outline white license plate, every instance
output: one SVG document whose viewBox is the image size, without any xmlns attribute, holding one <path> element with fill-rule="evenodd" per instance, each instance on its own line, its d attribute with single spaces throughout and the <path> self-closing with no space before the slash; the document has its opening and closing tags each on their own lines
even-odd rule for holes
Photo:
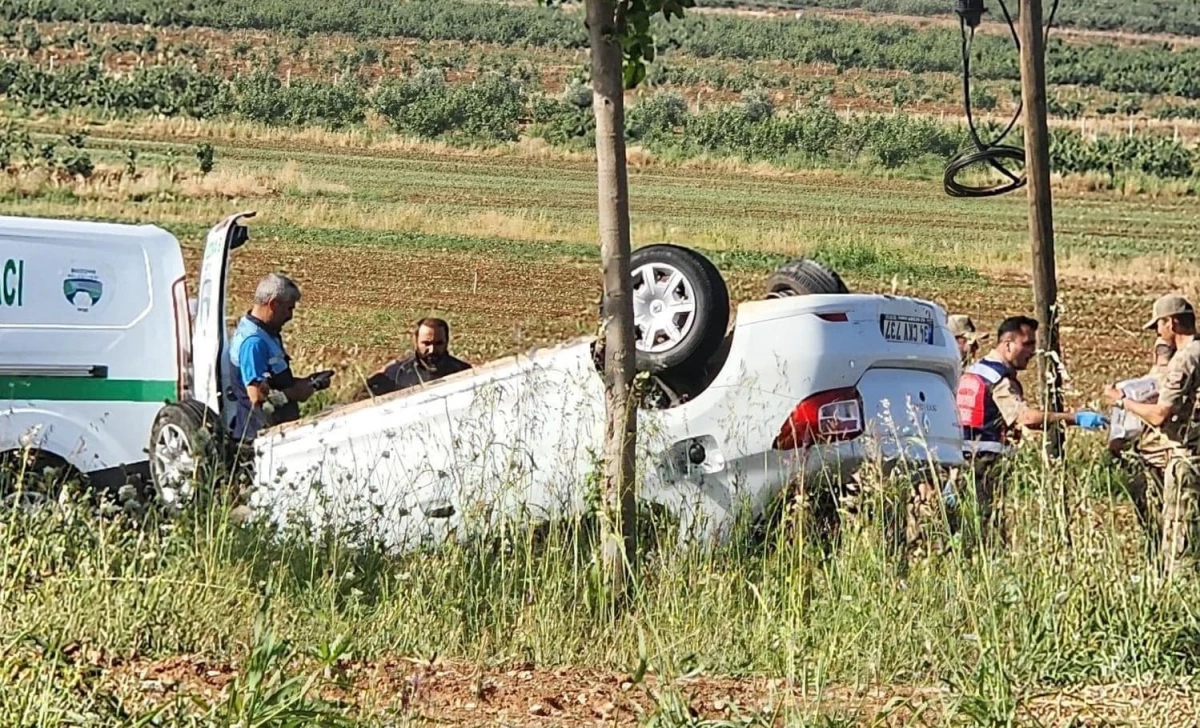
<svg viewBox="0 0 1200 728">
<path fill-rule="evenodd" d="M 882 314 L 880 318 L 880 326 L 882 334 L 888 341 L 904 343 L 923 344 L 932 344 L 933 323 L 930 319 L 908 316 Z"/>
</svg>

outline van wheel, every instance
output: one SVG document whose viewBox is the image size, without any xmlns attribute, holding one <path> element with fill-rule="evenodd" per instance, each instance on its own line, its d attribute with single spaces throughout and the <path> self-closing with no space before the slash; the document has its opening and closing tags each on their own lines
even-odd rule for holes
<svg viewBox="0 0 1200 728">
<path fill-rule="evenodd" d="M 800 258 L 788 262 L 775 270 L 767 280 L 767 298 L 775 298 L 802 295 L 827 294 L 845 294 L 850 292 L 843 280 L 834 270 L 812 259 Z"/>
<path fill-rule="evenodd" d="M 728 288 L 716 267 L 698 252 L 677 245 L 655 244 L 634 250 L 631 257 L 636 359 L 638 371 L 656 373 L 671 369 L 701 367 L 720 346 L 729 322 L 730 305 Z"/>
<path fill-rule="evenodd" d="M 0 453 L 0 504 L 5 510 L 16 507 L 32 510 L 57 502 L 63 486 L 68 481 L 81 479 L 81 474 L 62 458 L 42 450 L 18 451 L 14 450 Z"/>
<path fill-rule="evenodd" d="M 152 482 L 158 499 L 169 508 L 178 509 L 192 500 L 196 484 L 207 484 L 218 472 L 214 466 L 222 461 L 223 443 L 218 417 L 204 404 L 193 399 L 165 405 L 159 412 L 152 426 L 149 456 Z"/>
</svg>

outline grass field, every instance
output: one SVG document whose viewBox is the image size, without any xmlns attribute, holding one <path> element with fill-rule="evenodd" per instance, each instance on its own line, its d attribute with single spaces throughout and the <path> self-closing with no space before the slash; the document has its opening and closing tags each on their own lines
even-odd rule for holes
<svg viewBox="0 0 1200 728">
<path fill-rule="evenodd" d="M 833 558 L 823 557 L 786 528 L 759 544 L 702 554 L 650 547 L 639 562 L 636 600 L 626 613 L 610 614 L 594 580 L 592 543 L 581 525 L 396 559 L 329 540 L 282 539 L 231 522 L 223 503 L 207 503 L 169 524 L 152 511 L 96 516 L 75 503 L 53 513 L 0 515 L 0 722 L 20 726 L 566 725 L 1186 725 L 1200 717 L 1198 583 L 1160 584 L 1145 561 L 1122 470 L 1102 454 L 1099 436 L 1071 431 L 1067 464 L 1047 467 L 1027 452 L 1011 480 L 1014 543 L 1008 553 L 965 553 L 959 543 L 896 571 L 876 522 L 859 523 Z M 53 141 L 65 160 L 66 135 L 86 127 L 90 174 L 71 177 L 34 163 L 0 174 L 0 213 L 158 223 L 178 236 L 193 272 L 207 227 L 234 210 L 256 210 L 249 245 L 234 255 L 230 309 L 247 308 L 258 276 L 279 269 L 297 278 L 305 295 L 285 337 L 300 369 L 337 368 L 336 397 L 345 397 L 372 371 L 409 347 L 412 323 L 423 314 L 449 318 L 455 354 L 475 363 L 593 331 L 599 287 L 594 164 L 586 148 L 534 139 L 475 145 L 397 135 L 372 119 L 336 130 L 296 123 L 259 124 L 236 114 L 209 118 L 5 105 L 36 146 Z M 700 248 L 718 264 L 738 302 L 759 297 L 768 272 L 793 256 L 812 255 L 834 266 L 857 291 L 893 291 L 929 298 L 991 330 L 1006 314 L 1030 312 L 1028 228 L 1024 193 L 988 200 L 951 200 L 926 166 L 887 169 L 744 161 L 715 154 L 673 155 L 634 145 L 629 157 L 634 245 L 668 240 Z M 1055 213 L 1063 344 L 1072 404 L 1097 404 L 1101 385 L 1146 370 L 1151 340 L 1141 328 L 1154 297 L 1170 289 L 1200 296 L 1200 215 L 1194 178 L 1171 181 L 1133 174 L 1106 180 L 1082 174 L 1055 177 Z M 556 95 L 585 56 L 571 47 L 317 35 L 299 39 L 266 29 L 158 28 L 47 21 L 37 25 L 38 47 L 14 29 L 0 43 L 6 56 L 57 67 L 90 57 L 79 36 L 110 46 L 103 64 L 125 73 L 189 58 L 231 78 L 277 56 L 279 73 L 320 79 L 349 67 L 377 78 L 442 63 L 452 82 L 469 81 L 480 68 L 533 68 L 541 86 Z M 724 103 L 783 78 L 781 101 L 822 95 L 859 109 L 954 113 L 956 81 L 938 73 L 668 55 L 666 86 Z M 1087 96 L 1088 124 L 1110 124 L 1096 110 L 1129 95 L 1074 86 L 1058 92 Z M 1145 3 L 1100 8 L 1137 27 L 1149 22 Z M 1079 28 L 1109 32 L 1099 11 L 1069 15 Z M 199 143 L 214 146 L 215 168 L 202 177 L 194 153 Z M 1178 12 L 1153 31 L 1185 27 L 1191 16 Z M 1155 125 L 1140 108 L 1115 124 Z M 871 8 L 924 13 L 926 8 L 880 1 Z M 1147 109 L 1185 100 L 1147 94 Z M 108 14 L 97 0 L 62 7 Z M 1004 80 L 988 85 L 1007 104 Z"/>
<path fill-rule="evenodd" d="M 10 192 L 1 209 L 13 212 L 156 222 L 175 232 L 194 255 L 208 226 L 232 209 L 255 208 L 254 243 L 236 258 L 233 296 L 246 302 L 258 275 L 275 265 L 295 275 L 307 293 L 291 335 L 292 345 L 315 365 L 351 361 L 369 370 L 406 346 L 409 324 L 422 314 L 446 314 L 455 326 L 456 349 L 476 361 L 589 330 L 598 293 L 594 177 L 587 158 L 519 150 L 497 153 L 432 148 L 340 147 L 338 136 L 292 139 L 260 128 L 261 141 L 223 141 L 224 127 L 197 124 L 186 130 L 128 125 L 95 128 L 90 143 L 99 165 L 120 166 L 120 149 L 138 148 L 140 162 L 152 170 L 168 147 L 186 148 L 183 133 L 215 140 L 218 168 L 206 183 L 185 181 L 151 194 L 97 182 L 52 194 Z M 631 179 L 635 245 L 668 239 L 710 251 L 740 299 L 757 296 L 768 271 L 788 258 L 814 252 L 836 266 L 857 286 L 871 290 L 899 290 L 932 298 L 991 327 L 1005 314 L 1029 309 L 1027 225 L 1022 196 L 980 201 L 950 199 L 935 182 L 814 172 L 782 172 L 717 163 L 687 167 L 635 160 Z M 1056 210 L 1056 235 L 1062 278 L 1067 365 L 1090 397 L 1102 381 L 1140 367 L 1146 342 L 1137 327 L 1157 291 L 1194 285 L 1200 213 L 1189 196 L 1156 199 L 1063 189 Z"/>
</svg>

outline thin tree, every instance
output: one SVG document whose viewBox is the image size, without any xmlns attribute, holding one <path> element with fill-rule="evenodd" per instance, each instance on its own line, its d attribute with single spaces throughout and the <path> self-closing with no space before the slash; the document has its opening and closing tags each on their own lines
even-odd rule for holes
<svg viewBox="0 0 1200 728">
<path fill-rule="evenodd" d="M 603 452 L 603 481 L 604 497 L 602 562 L 606 584 L 613 598 L 623 597 L 629 584 L 629 569 L 637 552 L 635 483 L 636 407 L 632 394 L 635 370 L 635 340 L 632 299 L 630 222 L 624 127 L 624 90 L 635 88 L 646 76 L 646 64 L 655 58 L 655 46 L 650 24 L 654 16 L 683 18 L 685 8 L 694 7 L 694 0 L 585 0 L 585 23 L 589 34 L 591 79 L 596 130 L 596 153 L 598 180 L 598 214 L 603 282 L 602 332 L 607 419 Z"/>
</svg>

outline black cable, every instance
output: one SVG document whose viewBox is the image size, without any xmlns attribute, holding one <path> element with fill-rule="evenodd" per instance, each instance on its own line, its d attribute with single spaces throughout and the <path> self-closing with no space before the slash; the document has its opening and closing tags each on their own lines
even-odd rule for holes
<svg viewBox="0 0 1200 728">
<path fill-rule="evenodd" d="M 974 26 L 968 30 L 966 19 L 960 15 L 960 30 L 962 37 L 963 79 L 963 98 L 969 133 L 975 149 L 964 150 L 949 161 L 944 174 L 944 189 L 950 196 L 980 198 L 1000 195 L 1022 188 L 1027 180 L 1023 174 L 1019 177 L 1008 169 L 1002 162 L 1011 161 L 1024 165 L 1025 153 L 1022 147 L 1001 144 L 1015 126 L 1023 111 L 1023 98 L 1018 103 L 1017 109 L 1009 123 L 997 137 L 989 142 L 983 142 L 976 128 L 971 107 L 970 90 L 970 52 L 974 36 Z M 976 187 L 960 184 L 955 178 L 967 168 L 984 162 L 1010 181 L 989 187 Z M 1020 48 L 1019 35 L 1004 0 L 998 0 L 1018 52 Z M 1043 49 L 1047 46 L 1050 32 L 1060 0 L 1054 0 L 1044 32 Z"/>
</svg>

